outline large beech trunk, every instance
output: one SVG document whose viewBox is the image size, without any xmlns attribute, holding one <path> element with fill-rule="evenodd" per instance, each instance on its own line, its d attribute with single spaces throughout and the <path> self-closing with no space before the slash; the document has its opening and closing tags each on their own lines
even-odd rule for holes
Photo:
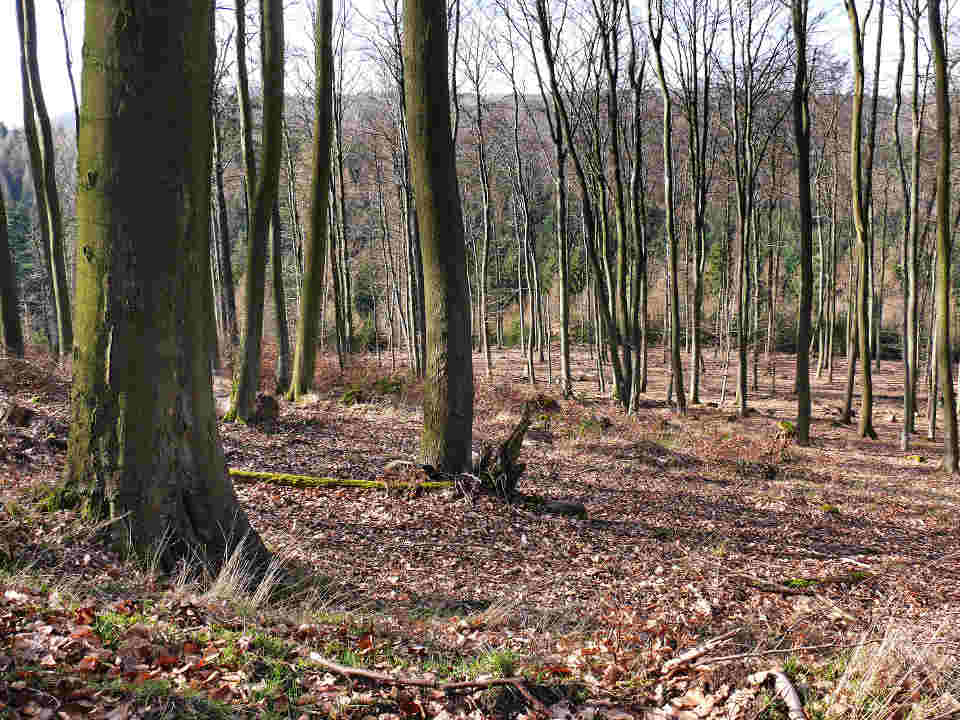
<svg viewBox="0 0 960 720">
<path fill-rule="evenodd" d="M 78 162 L 77 340 L 73 366 L 72 412 L 66 480 L 60 499 L 81 499 L 87 516 L 117 520 L 110 527 L 117 539 L 145 552 L 155 548 L 168 569 L 181 559 L 200 561 L 214 571 L 241 540 L 256 565 L 267 559 L 267 552 L 240 507 L 225 469 L 213 399 L 202 272 L 207 271 L 211 153 L 209 3 L 172 0 L 161 10 L 145 0 L 105 0 L 88 4 L 85 23 L 82 124 Z"/>
</svg>

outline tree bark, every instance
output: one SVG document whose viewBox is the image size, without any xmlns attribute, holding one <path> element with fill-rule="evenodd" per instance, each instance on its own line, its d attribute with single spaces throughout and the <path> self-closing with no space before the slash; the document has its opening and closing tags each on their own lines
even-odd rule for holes
<svg viewBox="0 0 960 720">
<path fill-rule="evenodd" d="M 210 3 L 173 0 L 161 9 L 144 0 L 106 0 L 86 6 L 83 110 L 78 167 L 77 341 L 73 368 L 72 413 L 66 480 L 60 500 L 80 499 L 88 517 L 115 520 L 109 526 L 117 542 L 129 542 L 141 552 L 157 551 L 166 570 L 198 558 L 208 570 L 215 571 L 241 542 L 255 567 L 262 568 L 268 554 L 240 507 L 227 473 L 217 431 L 205 324 L 201 255 L 208 254 L 211 141 L 210 95 Z"/>
<path fill-rule="evenodd" d="M 446 5 L 425 0 L 405 0 L 403 47 L 406 111 L 411 172 L 413 181 L 422 251 L 426 324 L 426 374 L 421 461 L 443 472 L 461 472 L 470 465 L 473 417 L 473 372 L 463 224 L 450 123 L 450 95 L 447 72 L 448 58 Z"/>
</svg>

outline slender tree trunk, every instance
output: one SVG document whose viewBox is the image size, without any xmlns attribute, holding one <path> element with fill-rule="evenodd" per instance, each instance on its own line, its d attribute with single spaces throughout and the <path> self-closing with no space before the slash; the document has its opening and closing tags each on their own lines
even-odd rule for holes
<svg viewBox="0 0 960 720">
<path fill-rule="evenodd" d="M 72 350 L 73 336 L 71 312 L 71 301 L 66 276 L 62 219 L 59 195 L 56 184 L 53 134 L 41 87 L 39 67 L 37 57 L 37 37 L 34 0 L 16 0 L 16 8 L 21 47 L 21 63 L 27 79 L 27 91 L 24 96 L 25 112 L 32 115 L 39 138 L 39 164 L 32 164 L 32 172 L 43 180 L 39 183 L 43 197 L 42 209 L 46 215 L 46 243 L 49 248 L 52 287 L 58 334 L 57 345 L 62 357 Z"/>
<path fill-rule="evenodd" d="M 80 117 L 78 97 L 73 71 L 73 57 L 71 51 L 64 4 L 63 0 L 57 0 L 57 5 L 59 16 L 62 36 L 64 45 L 66 70 L 71 91 L 74 112 L 75 126 L 75 133 L 74 138 L 76 142 L 79 139 L 80 131 Z"/>
<path fill-rule="evenodd" d="M 661 49 L 664 19 L 663 0 L 652 0 L 649 9 L 649 27 L 660 85 L 663 110 L 663 122 L 662 145 L 664 168 L 664 194 L 666 206 L 666 232 L 668 247 L 667 253 L 669 280 L 670 322 L 671 329 L 670 342 L 671 370 L 671 383 L 677 394 L 677 410 L 682 414 L 686 414 L 686 400 L 680 351 L 680 328 L 677 253 L 677 241 L 674 214 L 672 127 L 672 106 L 670 92 L 668 88 Z"/>
<path fill-rule="evenodd" d="M 6 211 L 2 188 L 0 188 L 0 329 L 5 352 L 16 357 L 22 357 L 24 353 L 24 343 L 21 320 L 16 268 L 14 264 L 9 243 Z"/>
<path fill-rule="evenodd" d="M 36 241 L 41 259 L 44 297 L 43 312 L 46 333 L 52 354 L 59 354 L 58 332 L 56 322 L 56 301 L 54 293 L 53 264 L 49 239 L 49 221 L 45 206 L 43 187 L 43 177 L 41 173 L 32 170 L 31 175 L 37 211 L 37 221 L 38 229 Z M 29 103 L 24 102 L 24 135 L 32 169 L 42 167 L 40 148 L 36 126 L 36 118 Z M 22 93 L 25 100 L 29 98 L 29 82 L 26 63 L 21 61 L 21 79 Z"/>
<path fill-rule="evenodd" d="M 282 231 L 279 202 L 278 198 L 274 205 L 269 230 L 269 239 L 271 250 L 273 297 L 277 330 L 277 353 L 275 371 L 275 394 L 282 395 L 289 390 L 291 379 L 291 361 L 290 338 L 287 318 L 286 299 L 283 264 Z"/>
<path fill-rule="evenodd" d="M 255 401 L 260 379 L 266 267 L 268 250 L 268 231 L 276 200 L 282 147 L 283 81 L 284 54 L 282 4 L 281 0 L 261 0 L 261 60 L 263 95 L 263 168 L 255 184 L 248 180 L 248 188 L 255 187 L 252 198 L 248 236 L 248 259 L 245 280 L 245 301 L 246 319 L 240 356 L 236 364 L 233 391 L 228 419 L 246 422 L 253 417 Z M 238 71 L 245 76 L 245 67 L 239 50 L 243 36 L 238 27 Z M 252 155 L 252 148 L 248 147 L 244 153 Z M 238 17 L 243 14 L 242 8 L 238 8 Z"/>
<path fill-rule="evenodd" d="M 565 397 L 572 395 L 572 383 L 570 369 L 569 328 L 569 261 L 567 223 L 567 203 L 565 161 L 565 154 L 557 153 L 558 174 L 556 180 L 556 227 L 558 247 L 559 295 L 559 302 L 560 378 L 561 394 Z"/>
<path fill-rule="evenodd" d="M 872 411 L 873 403 L 871 358 L 869 342 L 870 312 L 869 280 L 872 239 L 868 225 L 870 182 L 869 178 L 872 171 L 873 140 L 872 133 L 867 150 L 870 156 L 864 169 L 862 159 L 862 127 L 864 80 L 862 30 L 855 0 L 844 0 L 850 21 L 853 42 L 854 86 L 851 131 L 851 185 L 853 216 L 859 248 L 858 257 L 858 287 L 856 301 L 857 327 L 862 380 L 861 406 L 858 430 L 860 437 L 877 438 L 872 422 Z M 876 119 L 875 113 L 871 120 L 871 129 L 875 127 Z"/>
<path fill-rule="evenodd" d="M 808 0 L 792 0 L 792 18 L 796 60 L 793 93 L 793 124 L 796 148 L 800 227 L 801 291 L 798 318 L 798 341 L 796 366 L 797 388 L 797 443 L 805 447 L 810 444 L 811 403 L 809 369 L 810 331 L 812 296 L 813 215 L 810 182 L 810 123 L 808 98 L 809 88 L 806 51 Z"/>
<path fill-rule="evenodd" d="M 232 265 L 232 245 L 230 235 L 224 184 L 224 167 L 222 155 L 218 113 L 215 102 L 212 117 L 213 125 L 212 140 L 213 148 L 215 188 L 219 235 L 218 270 L 221 281 L 221 287 L 225 314 L 223 323 L 232 350 L 239 344 L 239 333 L 236 308 L 235 287 Z"/>
<path fill-rule="evenodd" d="M 951 158 L 949 78 L 945 45 L 942 26 L 940 0 L 930 0 L 928 8 L 929 35 L 933 49 L 936 84 L 936 108 L 939 151 L 937 166 L 937 285 L 936 289 L 937 321 L 936 326 L 938 383 L 944 406 L 944 447 L 943 470 L 955 475 L 960 469 L 958 451 L 958 432 L 956 408 L 950 354 L 950 280 L 952 240 L 950 233 L 950 178 Z M 931 394 L 935 402 L 937 393 Z"/>
<path fill-rule="evenodd" d="M 341 269 L 343 257 L 339 249 L 341 245 L 337 228 L 340 227 L 338 217 L 339 209 L 334 188 L 334 182 L 331 175 L 331 181 L 328 189 L 329 193 L 329 205 L 330 209 L 328 223 L 331 230 L 328 235 L 328 251 L 330 266 L 330 279 L 333 292 L 336 341 L 339 365 L 342 371 L 345 365 L 345 356 L 351 350 L 348 346 L 349 338 L 346 321 L 345 300 L 345 286 Z"/>
</svg>

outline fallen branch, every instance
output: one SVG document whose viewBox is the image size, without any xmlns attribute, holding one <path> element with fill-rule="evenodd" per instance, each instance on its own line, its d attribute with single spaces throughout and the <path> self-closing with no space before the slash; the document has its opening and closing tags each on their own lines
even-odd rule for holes
<svg viewBox="0 0 960 720">
<path fill-rule="evenodd" d="M 367 480 L 309 476 L 281 473 L 255 471 L 229 468 L 229 475 L 240 482 L 267 482 L 275 485 L 302 488 L 340 486 L 345 487 L 374 488 L 384 489 L 403 488 L 421 488 L 427 490 L 447 488 L 452 486 L 453 482 L 441 481 L 427 481 L 416 483 L 405 481 L 387 482 L 376 480 Z"/>
<path fill-rule="evenodd" d="M 662 668 L 662 673 L 668 676 L 674 673 L 682 666 L 690 663 L 714 649 L 737 634 L 739 630 L 733 630 L 709 640 L 677 657 L 665 662 Z"/>
<path fill-rule="evenodd" d="M 326 659 L 315 652 L 310 652 L 310 659 L 325 668 L 348 677 L 359 677 L 391 685 L 421 687 L 439 690 L 444 692 L 495 687 L 496 686 L 513 686 L 538 712 L 549 718 L 549 710 L 525 687 L 526 679 L 520 676 L 504 678 L 490 678 L 482 680 L 449 682 L 442 682 L 399 675 L 394 675 L 342 665 Z"/>
</svg>

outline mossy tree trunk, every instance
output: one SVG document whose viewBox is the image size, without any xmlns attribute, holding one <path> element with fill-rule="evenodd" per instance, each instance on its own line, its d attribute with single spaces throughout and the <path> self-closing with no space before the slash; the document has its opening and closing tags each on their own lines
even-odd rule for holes
<svg viewBox="0 0 960 720">
<path fill-rule="evenodd" d="M 70 293 L 67 283 L 64 253 L 62 217 L 55 175 L 55 161 L 52 130 L 42 91 L 37 56 L 37 37 L 34 0 L 17 0 L 16 9 L 21 48 L 21 63 L 26 79 L 24 98 L 24 112 L 31 115 L 31 122 L 39 136 L 38 143 L 39 153 L 31 153 L 32 170 L 43 199 L 40 209 L 45 215 L 45 221 L 40 224 L 46 231 L 44 254 L 49 258 L 54 307 L 57 323 L 57 343 L 60 354 L 65 355 L 71 351 L 73 340 Z"/>
<path fill-rule="evenodd" d="M 13 263 L 9 242 L 6 211 L 2 188 L 0 188 L 0 329 L 2 329 L 2 341 L 7 354 L 22 358 L 24 352 L 24 342 L 21 321 L 16 269 Z"/>
<path fill-rule="evenodd" d="M 266 560 L 267 552 L 242 511 L 226 471 L 217 429 L 206 333 L 204 258 L 208 253 L 211 144 L 209 2 L 173 0 L 161 9 L 146 0 L 104 0 L 87 4 L 85 23 L 82 120 L 78 162 L 77 340 L 73 370 L 72 410 L 66 478 L 61 498 L 79 497 L 88 516 L 117 520 L 111 527 L 116 539 L 145 551 L 162 544 L 161 559 L 167 569 L 181 559 L 198 560 L 214 571 L 243 539 L 255 562 Z"/>
<path fill-rule="evenodd" d="M 421 460 L 441 471 L 460 472 L 470 464 L 473 417 L 473 375 L 468 288 L 463 223 L 451 130 L 446 4 L 424 0 L 405 0 L 403 47 L 406 113 L 410 161 L 422 253 L 426 318 L 426 376 Z"/>
<path fill-rule="evenodd" d="M 240 352 L 236 364 L 233 390 L 228 418 L 245 422 L 252 417 L 260 376 L 269 227 L 277 195 L 282 146 L 283 86 L 284 58 L 282 0 L 261 0 L 261 65 L 263 96 L 263 157 L 262 170 L 254 182 L 248 177 L 247 189 L 253 188 L 248 231 L 248 260 L 244 286 L 246 318 Z M 243 75 L 245 71 L 239 52 L 239 46 L 243 44 L 243 34 L 238 27 L 238 69 Z M 245 141 L 244 156 L 253 152 Z M 243 13 L 238 9 L 238 19 Z"/>
<path fill-rule="evenodd" d="M 319 313 L 323 297 L 323 278 L 329 228 L 328 204 L 331 163 L 333 68 L 332 35 L 333 0 L 320 0 L 316 15 L 316 71 L 313 146 L 313 165 L 311 185 L 311 206 L 308 233 L 304 243 L 304 267 L 300 314 L 297 327 L 292 381 L 289 393 L 290 399 L 295 400 L 312 389 L 315 367 Z"/>
</svg>

